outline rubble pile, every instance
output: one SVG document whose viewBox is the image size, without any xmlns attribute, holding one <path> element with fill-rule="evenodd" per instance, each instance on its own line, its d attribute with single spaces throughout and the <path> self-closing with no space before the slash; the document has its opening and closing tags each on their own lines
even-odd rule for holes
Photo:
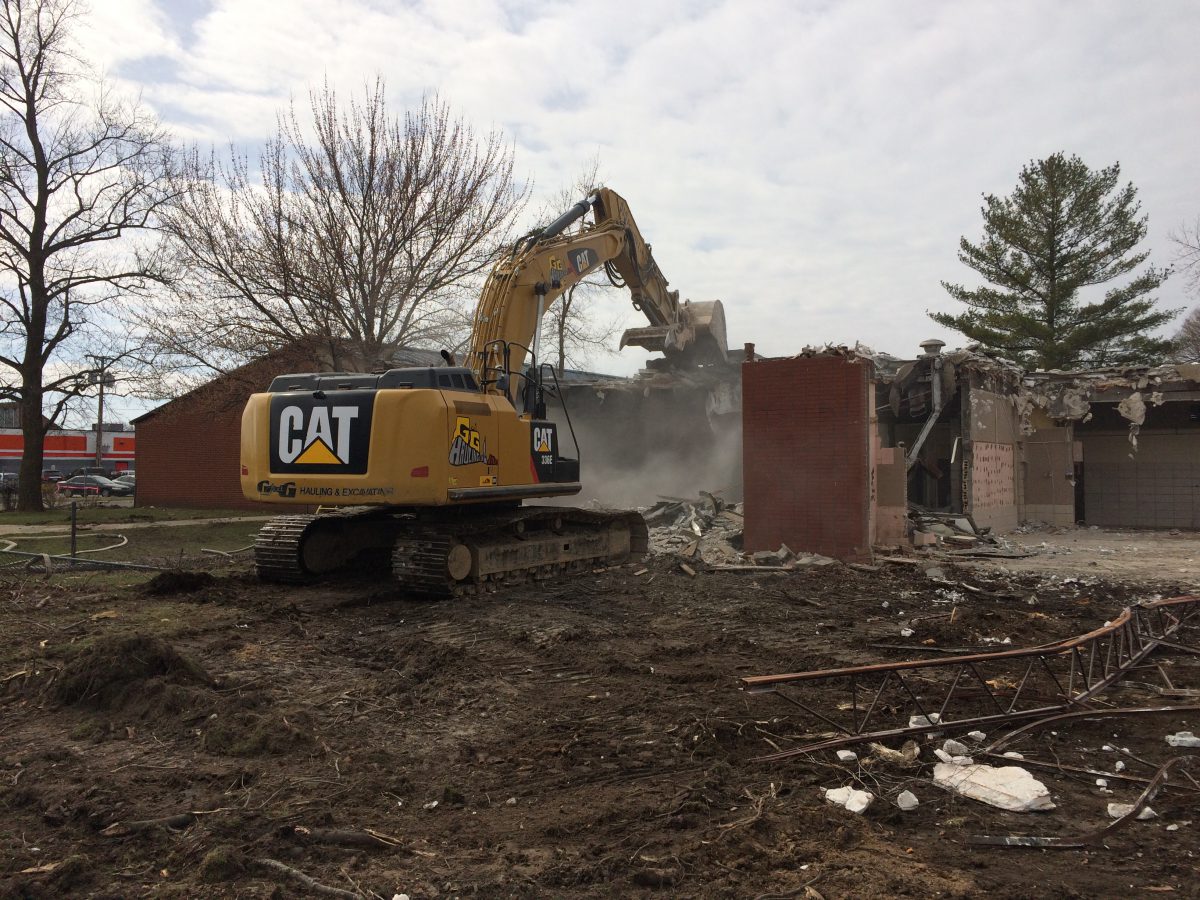
<svg viewBox="0 0 1200 900">
<path fill-rule="evenodd" d="M 677 498 L 664 498 L 653 506 L 639 510 L 649 527 L 649 552 L 654 555 L 676 555 L 689 560 L 698 559 L 713 569 L 728 571 L 785 570 L 813 566 L 833 565 L 837 560 L 819 554 L 794 552 L 784 544 L 776 550 L 747 553 L 743 551 L 743 503 L 728 503 L 712 493 L 701 492 L 699 500 L 689 501 Z"/>
<path fill-rule="evenodd" d="M 708 565 L 725 565 L 742 562 L 743 505 L 739 503 L 728 503 L 714 494 L 703 492 L 695 502 L 672 497 L 663 499 L 651 507 L 641 510 L 649 529 L 650 553 L 657 555 L 679 554 L 688 557 L 698 557 Z"/>
<path fill-rule="evenodd" d="M 996 546 L 1000 543 L 997 538 L 990 533 L 990 528 L 979 528 L 969 514 L 941 512 L 927 509 L 911 501 L 908 505 L 908 517 L 916 533 L 935 536 L 931 539 L 919 543 L 940 543 L 946 545 L 948 549 L 968 547 L 974 547 L 981 544 Z"/>
</svg>

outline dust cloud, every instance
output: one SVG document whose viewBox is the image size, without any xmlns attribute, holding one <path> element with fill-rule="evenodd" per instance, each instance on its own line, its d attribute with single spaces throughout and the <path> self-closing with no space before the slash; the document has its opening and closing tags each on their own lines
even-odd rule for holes
<svg viewBox="0 0 1200 900">
<path fill-rule="evenodd" d="M 671 387 L 625 387 L 580 386 L 570 390 L 565 401 L 579 446 L 582 488 L 580 494 L 562 500 L 563 505 L 583 506 L 594 502 L 609 508 L 630 508 L 650 506 L 662 497 L 694 498 L 704 490 L 731 502 L 741 500 L 741 412 L 734 410 L 721 415 L 710 415 L 710 389 L 698 385 L 684 384 Z M 550 417 L 560 424 L 560 453 L 573 457 L 574 449 L 561 407 L 551 407 Z"/>
</svg>

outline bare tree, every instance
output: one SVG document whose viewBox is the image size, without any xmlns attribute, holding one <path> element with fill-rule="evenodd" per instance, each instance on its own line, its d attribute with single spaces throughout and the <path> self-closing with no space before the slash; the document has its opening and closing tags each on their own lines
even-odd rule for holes
<svg viewBox="0 0 1200 900">
<path fill-rule="evenodd" d="M 97 368 L 82 361 L 80 352 L 87 340 L 105 341 L 96 323 L 119 296 L 138 292 L 163 277 L 158 259 L 131 246 L 130 233 L 146 228 L 164 196 L 164 138 L 157 123 L 138 107 L 115 96 L 89 74 L 73 48 L 70 33 L 80 14 L 74 0 L 0 0 L 0 363 L 11 373 L 0 381 L 0 397 L 17 402 L 25 444 L 20 472 L 20 509 L 33 511 L 42 507 L 40 488 L 44 435 L 71 399 L 85 392 Z"/>
<path fill-rule="evenodd" d="M 585 278 L 560 296 L 545 313 L 545 331 L 551 337 L 556 354 L 553 361 L 560 378 L 568 366 L 582 365 L 587 357 L 597 352 L 610 355 L 616 353 L 615 340 L 620 327 L 617 321 L 604 319 L 597 311 L 603 297 L 613 286 L 601 272 Z M 557 192 L 545 213 L 545 221 L 551 220 L 602 185 L 599 175 L 600 161 L 596 155 L 570 187 Z"/>
<path fill-rule="evenodd" d="M 1169 235 L 1176 247 L 1175 263 L 1186 282 L 1189 292 L 1200 298 L 1200 215 L 1190 225 L 1186 224 Z M 1176 358 L 1182 362 L 1200 363 L 1200 307 L 1195 307 L 1185 318 L 1179 330 L 1172 338 Z"/>
<path fill-rule="evenodd" d="M 1176 247 L 1175 259 L 1179 270 L 1183 275 L 1190 291 L 1200 296 L 1200 215 L 1191 225 L 1184 225 L 1169 235 Z"/>
<path fill-rule="evenodd" d="M 234 153 L 226 163 L 192 150 L 181 164 L 178 198 L 165 218 L 172 254 L 184 273 L 168 295 L 142 311 L 142 324 L 153 327 L 163 348 L 204 373 L 221 372 L 301 338 L 323 340 L 336 367 L 356 369 L 383 366 L 399 344 L 456 344 L 470 320 L 465 304 L 481 272 L 491 265 L 496 247 L 507 240 L 528 193 L 513 177 L 513 152 L 498 131 L 480 136 L 435 95 L 398 118 L 388 112 L 382 80 L 361 99 L 343 106 L 328 85 L 310 94 L 310 119 L 302 122 L 294 103 L 280 119 L 255 168 Z"/>
<path fill-rule="evenodd" d="M 1179 330 L 1172 338 L 1175 350 L 1174 356 L 1178 362 L 1200 363 L 1200 307 L 1196 307 L 1185 318 Z"/>
</svg>

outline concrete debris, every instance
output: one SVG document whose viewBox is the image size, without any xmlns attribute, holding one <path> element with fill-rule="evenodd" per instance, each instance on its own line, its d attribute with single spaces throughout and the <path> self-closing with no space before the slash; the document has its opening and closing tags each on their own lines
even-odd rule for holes
<svg viewBox="0 0 1200 900">
<path fill-rule="evenodd" d="M 1134 804 L 1120 803 L 1110 802 L 1107 806 L 1107 812 L 1110 818 L 1117 819 L 1129 814 L 1134 809 Z M 1157 814 L 1151 807 L 1147 806 L 1142 809 L 1135 818 L 1140 821 L 1146 821 L 1157 817 Z"/>
<path fill-rule="evenodd" d="M 966 766 L 973 765 L 974 761 L 970 756 L 964 755 L 953 755 L 942 749 L 939 748 L 934 750 L 935 756 L 944 764 L 959 766 Z"/>
<path fill-rule="evenodd" d="M 853 813 L 860 814 L 864 812 L 874 800 L 874 795 L 867 791 L 859 790 L 849 786 L 840 788 L 828 789 L 824 792 L 826 801 L 844 808 Z"/>
<path fill-rule="evenodd" d="M 843 763 L 849 763 L 857 761 L 858 757 L 854 751 L 842 749 L 843 750 L 838 750 L 836 754 L 839 761 Z"/>
<path fill-rule="evenodd" d="M 742 504 L 730 504 L 712 494 L 706 493 L 693 502 L 670 497 L 641 512 L 649 527 L 649 550 L 654 555 L 682 555 L 689 558 L 697 556 L 709 566 L 744 562 L 744 558 L 741 552 L 743 527 Z"/>
<path fill-rule="evenodd" d="M 967 746 L 956 740 L 949 739 L 944 742 L 942 749 L 948 754 L 962 756 L 968 755 L 971 752 Z"/>
<path fill-rule="evenodd" d="M 1191 731 L 1182 731 L 1175 734 L 1166 736 L 1166 741 L 1171 747 L 1194 748 L 1200 748 L 1200 737 L 1195 736 Z"/>
<path fill-rule="evenodd" d="M 916 808 L 919 804 L 919 800 L 911 791 L 905 790 L 898 795 L 896 799 L 896 804 L 901 810 L 908 811 Z"/>
<path fill-rule="evenodd" d="M 748 555 L 742 552 L 743 520 L 743 503 L 728 503 L 710 493 L 703 492 L 697 502 L 668 497 L 641 512 L 649 527 L 649 549 L 651 554 L 681 556 L 688 560 L 698 559 L 714 570 L 758 573 L 773 572 L 781 574 L 792 569 L 835 565 L 839 561 L 819 554 L 796 552 L 784 544 L 775 550 L 758 551 Z"/>
<path fill-rule="evenodd" d="M 1023 754 L 1016 751 L 1007 751 L 1002 754 L 1004 757 L 1017 760 L 1024 760 Z"/>
<path fill-rule="evenodd" d="M 978 528 L 973 519 L 967 515 L 930 510 L 910 501 L 908 505 L 908 518 L 914 529 L 915 544 L 941 543 L 959 549 L 970 549 L 980 545 L 999 545 L 1003 543 L 990 533 L 990 528 Z M 945 572 L 935 566 L 932 570 L 926 569 L 926 574 L 933 580 L 944 580 Z"/>
<path fill-rule="evenodd" d="M 1049 810 L 1056 808 L 1045 785 L 1033 777 L 1028 771 L 1015 766 L 997 767 L 982 764 L 961 766 L 940 762 L 935 767 L 933 777 L 934 784 L 951 790 L 963 796 L 1009 811 L 1024 812 Z"/>
<path fill-rule="evenodd" d="M 981 743 L 986 739 L 986 733 L 976 730 L 967 733 L 967 737 L 976 742 Z"/>
</svg>

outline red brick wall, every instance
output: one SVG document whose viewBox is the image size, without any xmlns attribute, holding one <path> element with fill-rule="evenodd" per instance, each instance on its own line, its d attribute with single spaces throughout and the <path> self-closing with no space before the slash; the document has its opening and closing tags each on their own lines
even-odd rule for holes
<svg viewBox="0 0 1200 900">
<path fill-rule="evenodd" d="M 743 365 L 743 475 L 745 502 L 745 547 L 748 551 L 775 550 L 783 543 L 796 552 L 813 552 L 849 561 L 870 561 L 869 517 L 870 513 L 869 407 L 870 363 L 848 360 L 837 355 L 749 362 Z"/>
<path fill-rule="evenodd" d="M 266 390 L 274 376 L 290 372 L 319 370 L 310 354 L 282 352 L 250 364 L 161 407 L 136 421 L 136 505 L 184 508 L 257 509 L 268 515 L 279 508 L 244 499 L 240 485 L 240 428 L 242 411 L 251 392 Z"/>
<path fill-rule="evenodd" d="M 155 416 L 137 425 L 137 478 L 136 501 L 138 506 L 161 506 L 185 508 L 255 508 L 269 514 L 268 507 L 244 499 L 240 488 L 239 473 L 241 405 L 221 410 L 209 410 L 198 404 L 192 408 Z"/>
</svg>

